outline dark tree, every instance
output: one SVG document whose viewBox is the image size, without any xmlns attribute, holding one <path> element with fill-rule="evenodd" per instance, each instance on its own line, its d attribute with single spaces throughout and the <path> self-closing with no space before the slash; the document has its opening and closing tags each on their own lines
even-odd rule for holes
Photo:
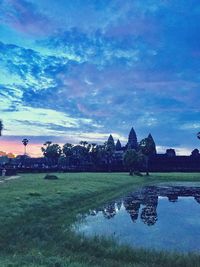
<svg viewBox="0 0 200 267">
<path fill-rule="evenodd" d="M 69 143 L 66 143 L 63 147 L 63 155 L 64 153 L 66 157 L 73 155 L 72 154 L 72 149 L 73 145 Z"/>
<path fill-rule="evenodd" d="M 24 155 L 26 155 L 26 148 L 29 142 L 29 140 L 25 138 L 22 140 L 22 142 L 24 146 Z"/>
<path fill-rule="evenodd" d="M 80 141 L 79 144 L 85 147 L 89 144 L 88 143 L 87 141 Z"/>
<path fill-rule="evenodd" d="M 90 152 L 92 148 L 92 144 L 87 143 L 89 144 L 86 145 L 87 153 L 89 153 Z"/>
<path fill-rule="evenodd" d="M 91 148 L 89 152 L 90 154 L 90 160 L 94 168 L 95 167 L 96 167 L 101 159 L 100 146 L 96 145 L 98 144 L 92 143 L 91 146 Z"/>
<path fill-rule="evenodd" d="M 144 159 L 143 160 L 143 155 L 139 150 L 139 152 L 133 149 L 129 150 L 127 150 L 124 155 L 123 160 L 124 165 L 129 169 L 129 172 L 130 176 L 131 174 L 132 176 L 135 171 L 135 173 L 138 172 L 139 166 Z"/>
<path fill-rule="evenodd" d="M 105 163 L 105 160 L 107 164 L 108 162 L 108 154 L 106 150 L 106 146 L 107 142 L 104 143 L 106 144 L 100 145 L 96 145 L 95 149 L 91 151 L 92 153 L 92 157 L 95 162 L 95 165 L 103 163 Z"/>
<path fill-rule="evenodd" d="M 110 135 L 107 142 L 105 144 L 105 151 L 106 159 L 109 170 L 110 172 L 112 162 L 113 160 L 113 155 L 115 151 L 115 145 L 114 140 L 112 135 Z"/>
<path fill-rule="evenodd" d="M 122 148 L 120 140 L 118 138 L 116 145 L 116 151 L 120 151 Z"/>
<path fill-rule="evenodd" d="M 80 166 L 85 166 L 88 161 L 89 156 L 87 147 L 81 145 L 77 145 L 72 147 L 72 154 L 73 160 L 75 164 L 75 165 Z"/>
<path fill-rule="evenodd" d="M 49 163 L 57 164 L 58 162 L 58 160 L 62 152 L 62 151 L 61 147 L 57 144 L 53 144 L 49 141 L 45 143 L 41 149 L 43 153 L 44 157 L 45 157 L 51 162 Z"/>
<path fill-rule="evenodd" d="M 70 158 L 71 158 L 73 153 L 72 150 L 73 145 L 69 143 L 66 143 L 63 147 L 63 154 L 65 155 L 66 159 L 66 163 L 69 167 L 70 163 Z"/>
<path fill-rule="evenodd" d="M 200 132 L 197 133 L 197 138 L 200 139 Z"/>
<path fill-rule="evenodd" d="M 146 173 L 146 175 L 149 175 L 149 160 L 150 156 L 155 155 L 156 153 L 156 146 L 154 141 L 150 133 L 147 138 L 142 139 L 139 144 L 139 149 L 141 152 L 145 157 Z"/>
<path fill-rule="evenodd" d="M 127 146 L 126 144 L 127 149 L 133 149 L 137 150 L 138 148 L 138 146 L 137 137 L 134 129 L 132 128 L 129 134 L 128 141 Z"/>
</svg>

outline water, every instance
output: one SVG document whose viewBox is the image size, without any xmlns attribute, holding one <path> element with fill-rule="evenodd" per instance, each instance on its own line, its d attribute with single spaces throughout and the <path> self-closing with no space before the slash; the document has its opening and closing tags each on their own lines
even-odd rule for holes
<svg viewBox="0 0 200 267">
<path fill-rule="evenodd" d="M 108 237 L 114 237 L 116 241 L 122 244 L 127 244 L 133 247 L 148 248 L 160 250 L 190 252 L 200 252 L 200 185 L 182 184 L 176 184 L 174 185 L 169 185 L 147 186 L 120 199 L 107 204 L 101 208 L 95 210 L 91 210 L 88 214 L 82 217 L 73 227 L 75 231 L 89 237 L 97 235 Z"/>
</svg>

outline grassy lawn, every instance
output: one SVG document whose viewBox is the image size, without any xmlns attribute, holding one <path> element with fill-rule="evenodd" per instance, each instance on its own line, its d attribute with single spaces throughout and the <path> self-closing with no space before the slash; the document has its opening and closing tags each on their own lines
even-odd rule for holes
<svg viewBox="0 0 200 267">
<path fill-rule="evenodd" d="M 60 267 L 64 266 L 73 267 L 95 267 L 99 266 L 104 267 L 119 267 L 123 266 L 144 267 L 179 267 L 195 267 L 200 266 L 200 255 L 189 254 L 181 255 L 144 250 L 133 249 L 125 246 L 119 246 L 111 241 L 100 238 L 87 239 L 76 235 L 70 229 L 71 224 L 75 221 L 77 214 L 86 212 L 91 208 L 95 208 L 104 203 L 116 197 L 136 189 L 140 186 L 148 183 L 174 181 L 200 181 L 200 174 L 173 173 L 163 174 L 153 174 L 149 177 L 132 177 L 124 173 L 72 173 L 68 174 L 57 174 L 59 179 L 54 181 L 44 180 L 44 174 L 27 174 L 21 175 L 20 179 L 0 184 L 0 267 L 11 266 L 29 267 L 37 266 Z"/>
</svg>

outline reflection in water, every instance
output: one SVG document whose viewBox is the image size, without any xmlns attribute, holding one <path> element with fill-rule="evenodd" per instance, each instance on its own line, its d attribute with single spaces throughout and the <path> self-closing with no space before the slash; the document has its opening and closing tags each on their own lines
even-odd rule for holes
<svg viewBox="0 0 200 267">
<path fill-rule="evenodd" d="M 138 218 L 139 211 L 140 207 L 140 203 L 137 199 L 135 200 L 130 199 L 132 198 L 128 198 L 124 200 L 124 203 L 123 203 L 126 210 L 130 215 L 131 218 L 134 223 Z"/>
<path fill-rule="evenodd" d="M 90 211 L 90 215 L 96 215 L 101 211 L 106 219 L 110 219 L 114 217 L 121 208 L 123 206 L 124 206 L 132 221 L 133 222 L 137 221 L 139 216 L 139 212 L 142 205 L 143 207 L 141 211 L 140 217 L 143 223 L 149 226 L 154 225 L 158 219 L 157 211 L 158 201 L 158 197 L 167 197 L 169 202 L 177 202 L 179 197 L 193 197 L 200 205 L 200 187 L 191 187 L 177 186 L 165 187 L 151 186 L 147 186 L 138 191 L 135 192 L 122 199 L 115 202 L 110 203 L 101 209 Z"/>
<path fill-rule="evenodd" d="M 115 203 L 113 203 L 109 204 L 105 209 L 102 210 L 104 211 L 102 211 L 105 218 L 109 219 L 113 218 L 116 214 L 116 210 Z"/>
<path fill-rule="evenodd" d="M 200 251 L 200 241 L 195 238 L 200 235 L 200 187 L 194 186 L 146 186 L 137 191 L 130 194 L 116 201 L 110 203 L 101 208 L 90 211 L 89 214 L 84 216 L 82 221 L 77 223 L 74 227 L 75 231 L 91 236 L 96 235 L 114 236 L 120 242 L 139 247 L 144 247 L 165 250 L 192 251 Z"/>
</svg>

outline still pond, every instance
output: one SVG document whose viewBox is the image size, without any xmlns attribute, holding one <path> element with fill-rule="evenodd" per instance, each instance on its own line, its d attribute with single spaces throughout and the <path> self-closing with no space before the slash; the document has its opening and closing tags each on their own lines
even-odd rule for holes
<svg viewBox="0 0 200 267">
<path fill-rule="evenodd" d="M 76 232 L 89 237 L 98 236 L 112 237 L 118 242 L 122 244 L 127 244 L 134 247 L 154 249 L 159 250 L 190 252 L 200 252 L 200 184 L 183 183 L 181 184 L 175 184 L 148 186 L 143 187 L 136 191 L 122 198 L 107 204 L 100 208 L 91 211 L 83 216 L 79 216 L 77 223 L 72 227 Z"/>
</svg>

